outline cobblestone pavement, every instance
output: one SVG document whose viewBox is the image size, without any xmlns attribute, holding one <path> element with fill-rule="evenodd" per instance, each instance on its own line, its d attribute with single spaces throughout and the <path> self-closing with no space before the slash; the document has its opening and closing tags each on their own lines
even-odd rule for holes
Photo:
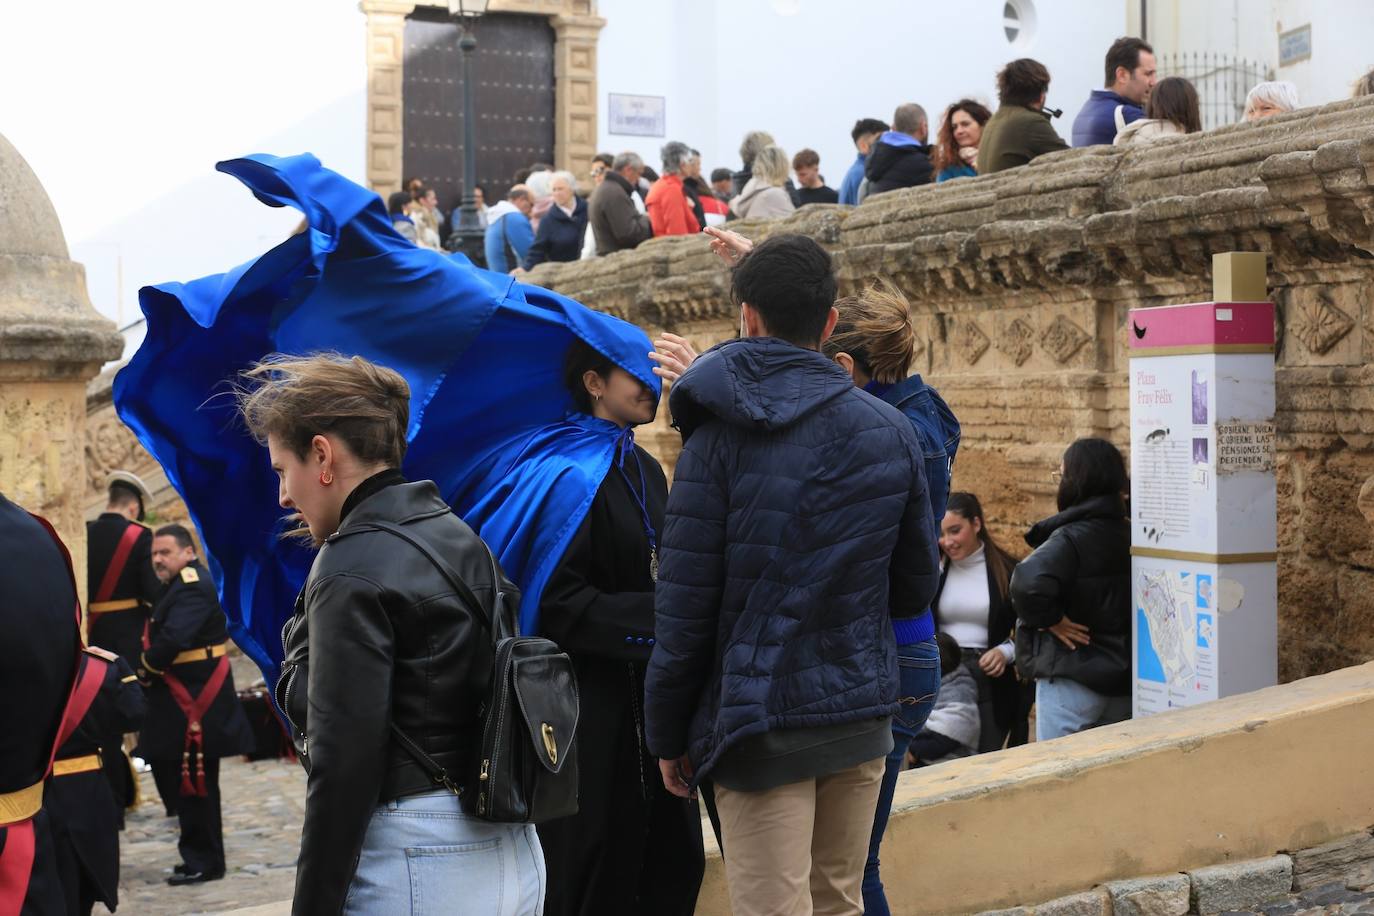
<svg viewBox="0 0 1374 916">
<path fill-rule="evenodd" d="M 1357 890 L 1348 888 L 1340 882 L 1321 886 L 1267 905 L 1256 911 L 1248 911 L 1265 916 L 1317 916 L 1321 914 L 1348 916 L 1352 914 L 1374 914 L 1374 886 Z M 1238 916 L 1238 914 L 1227 914 L 1227 916 Z"/>
<path fill-rule="evenodd" d="M 220 782 L 227 870 L 225 879 L 186 887 L 170 887 L 164 882 L 180 859 L 177 849 L 178 829 L 176 818 L 166 818 L 150 773 L 140 775 L 142 804 L 126 817 L 126 828 L 121 837 L 121 877 L 118 912 L 149 916 L 187 916 L 191 914 L 218 913 L 291 898 L 304 807 L 305 771 L 296 763 L 279 759 L 249 763 L 238 757 L 222 760 Z M 258 679 L 256 667 L 242 656 L 234 658 L 233 674 L 236 685 L 243 687 Z M 96 914 L 107 912 L 97 905 Z"/>
</svg>

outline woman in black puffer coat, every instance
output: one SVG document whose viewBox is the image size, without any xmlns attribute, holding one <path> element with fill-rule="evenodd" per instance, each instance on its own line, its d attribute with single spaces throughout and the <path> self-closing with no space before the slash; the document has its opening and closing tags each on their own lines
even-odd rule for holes
<svg viewBox="0 0 1374 916">
<path fill-rule="evenodd" d="M 1010 583 L 1011 600 L 1019 621 L 1016 643 L 1016 665 L 1022 676 L 1036 680 L 1036 740 L 1047 740 L 1131 717 L 1131 660 L 1130 534 L 1125 499 L 1129 484 L 1123 459 L 1116 447 L 1104 439 L 1086 438 L 1075 441 L 1065 452 L 1059 474 L 1058 514 L 1034 524 L 1025 538 L 1035 551 L 1017 566 Z"/>
</svg>

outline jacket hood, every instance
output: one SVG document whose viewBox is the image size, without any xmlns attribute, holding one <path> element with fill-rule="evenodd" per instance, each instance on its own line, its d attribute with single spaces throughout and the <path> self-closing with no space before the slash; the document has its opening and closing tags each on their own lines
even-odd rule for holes
<svg viewBox="0 0 1374 916">
<path fill-rule="evenodd" d="M 487 214 L 488 224 L 494 223 L 501 218 L 512 213 L 520 213 L 519 208 L 508 200 L 502 200 L 488 209 Z"/>
<path fill-rule="evenodd" d="M 1038 547 L 1046 541 L 1054 531 L 1070 523 L 1087 519 L 1099 518 L 1125 520 L 1128 514 L 1123 499 L 1107 495 L 1092 498 L 1073 506 L 1034 524 L 1025 536 L 1026 542 L 1033 548 Z"/>
<path fill-rule="evenodd" d="M 685 440 L 699 427 L 714 418 L 738 427 L 772 431 L 787 427 L 855 387 L 851 378 L 838 364 L 816 351 L 804 349 L 777 338 L 743 338 L 723 343 L 702 354 L 672 388 L 668 400 L 675 424 Z"/>
<path fill-rule="evenodd" d="M 910 147 L 923 150 L 926 145 L 915 138 L 907 134 L 889 130 L 881 135 L 878 142 L 892 147 Z"/>
<path fill-rule="evenodd" d="M 865 175 L 872 183 L 881 180 L 900 162 L 907 163 L 913 155 L 928 156 L 928 147 L 909 135 L 888 131 L 872 147 L 865 165 Z"/>
</svg>

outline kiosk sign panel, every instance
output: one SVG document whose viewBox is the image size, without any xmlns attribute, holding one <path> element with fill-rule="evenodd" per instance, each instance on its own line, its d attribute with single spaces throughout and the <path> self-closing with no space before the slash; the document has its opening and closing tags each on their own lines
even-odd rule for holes
<svg viewBox="0 0 1374 916">
<path fill-rule="evenodd" d="M 1273 306 L 1266 302 L 1198 304 L 1131 310 L 1130 348 L 1132 588 L 1133 610 L 1133 711 L 1140 716 L 1272 685 L 1277 677 L 1276 598 L 1276 498 L 1274 468 L 1274 421 Z"/>
</svg>

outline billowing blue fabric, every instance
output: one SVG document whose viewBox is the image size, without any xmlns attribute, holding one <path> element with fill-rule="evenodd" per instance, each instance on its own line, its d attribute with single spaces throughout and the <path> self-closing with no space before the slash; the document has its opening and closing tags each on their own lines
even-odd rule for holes
<svg viewBox="0 0 1374 916">
<path fill-rule="evenodd" d="M 543 585 L 584 516 L 610 463 L 619 433 L 613 426 L 575 413 L 561 376 L 565 353 L 579 337 L 659 393 L 661 389 L 647 356 L 652 344 L 640 329 L 552 292 L 477 268 L 464 258 L 420 249 L 396 234 L 378 196 L 333 172 L 308 154 L 285 158 L 257 155 L 217 164 L 270 206 L 294 206 L 304 214 L 310 228 L 225 274 L 143 288 L 139 296 L 148 327 L 144 343 L 113 383 L 117 412 L 166 471 L 201 534 L 234 640 L 273 678 L 280 661 L 279 631 L 308 572 L 314 551 L 280 540 L 284 511 L 277 505 L 278 485 L 265 449 L 252 440 L 236 415 L 230 388 L 238 373 L 270 353 L 302 354 L 325 350 L 360 355 L 401 372 L 412 390 L 408 451 L 403 470 L 412 479 L 434 479 L 453 507 L 488 541 L 508 574 L 522 588 L 522 625 L 533 629 Z"/>
</svg>

